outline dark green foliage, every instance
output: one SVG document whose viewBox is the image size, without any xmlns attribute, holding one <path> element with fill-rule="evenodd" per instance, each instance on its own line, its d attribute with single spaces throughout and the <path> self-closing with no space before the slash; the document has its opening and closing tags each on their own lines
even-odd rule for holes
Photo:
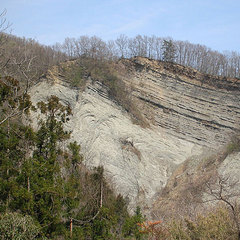
<svg viewBox="0 0 240 240">
<path fill-rule="evenodd" d="M 15 79 L 9 76 L 7 76 L 3 78 L 0 77 L 0 124 L 2 124 L 8 120 L 9 119 L 19 116 L 24 113 L 24 114 L 28 114 L 31 107 L 32 107 L 30 99 L 30 97 L 27 93 L 20 90 L 20 86 L 19 82 Z"/>
<path fill-rule="evenodd" d="M 103 176 L 103 168 L 99 167 L 90 172 L 82 166 L 83 158 L 80 154 L 80 146 L 75 142 L 71 143 L 65 147 L 65 140 L 69 139 L 70 133 L 65 131 L 62 124 L 69 120 L 71 113 L 71 109 L 67 106 L 63 106 L 57 97 L 51 96 L 47 103 L 39 102 L 38 107 L 43 115 L 43 117 L 40 121 L 38 131 L 35 132 L 31 127 L 23 126 L 17 117 L 18 115 L 9 118 L 0 125 L 0 213 L 13 212 L 18 212 L 31 217 L 36 225 L 40 227 L 36 237 L 46 237 L 51 240 L 58 236 L 62 236 L 66 239 L 70 238 L 70 233 L 69 229 L 70 219 L 73 219 L 73 226 L 72 239 L 113 239 L 121 236 L 123 223 L 128 216 L 125 200 L 120 196 L 116 197 L 107 184 Z M 9 112 L 8 103 L 17 96 L 13 94 L 12 86 L 0 85 L 2 111 Z M 22 113 L 27 113 L 31 105 L 30 98 L 23 98 L 22 105 L 26 107 Z M 15 106 L 13 101 L 11 109 L 19 111 L 19 103 Z M 9 222 L 10 216 L 6 215 Z M 8 228 L 14 228 L 14 224 Z"/>
<path fill-rule="evenodd" d="M 162 47 L 163 53 L 163 61 L 172 62 L 174 62 L 176 58 L 176 48 L 172 40 L 166 41 L 168 40 L 164 40 L 163 43 Z"/>
<path fill-rule="evenodd" d="M 127 218 L 125 223 L 123 227 L 124 236 L 126 237 L 129 236 L 134 236 L 136 240 L 138 240 L 142 239 L 142 235 L 140 231 L 141 229 L 139 225 L 143 222 L 144 222 L 144 217 L 142 215 L 140 207 L 138 206 L 136 209 L 135 214 L 132 216 Z"/>
<path fill-rule="evenodd" d="M 81 88 L 85 86 L 86 81 L 85 76 L 86 78 L 86 73 L 85 69 L 82 65 L 75 61 L 73 62 L 69 61 L 68 64 L 62 64 L 63 66 L 61 67 L 62 73 L 64 76 L 67 82 L 69 82 L 72 87 L 76 87 Z"/>
<path fill-rule="evenodd" d="M 75 142 L 71 142 L 68 147 L 72 154 L 71 158 L 71 162 L 74 168 L 75 168 L 79 165 L 77 164 L 81 164 L 83 159 L 83 157 L 79 154 L 80 150 L 80 146 L 78 145 L 76 141 Z"/>
<path fill-rule="evenodd" d="M 24 216 L 18 213 L 5 213 L 7 214 L 1 216 L 0 219 L 0 238 L 4 240 L 29 240 L 36 239 L 37 236 L 39 232 L 40 228 L 33 220 L 32 217 L 28 216 Z"/>
</svg>

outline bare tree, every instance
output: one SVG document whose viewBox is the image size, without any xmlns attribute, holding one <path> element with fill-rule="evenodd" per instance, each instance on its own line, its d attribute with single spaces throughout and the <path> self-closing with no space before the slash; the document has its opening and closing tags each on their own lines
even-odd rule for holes
<svg viewBox="0 0 240 240">
<path fill-rule="evenodd" d="M 6 9 L 0 13 L 0 71 L 7 65 L 9 60 L 3 58 L 4 54 L 4 49 L 3 45 L 5 44 L 7 40 L 7 36 L 6 31 L 10 28 L 11 24 L 7 21 L 6 17 L 6 13 L 7 13 Z"/>
<path fill-rule="evenodd" d="M 120 35 L 115 41 L 116 44 L 119 52 L 119 56 L 123 58 L 126 58 L 128 55 L 128 49 L 127 51 L 128 45 L 128 41 L 129 41 L 127 37 L 124 35 Z"/>
<path fill-rule="evenodd" d="M 206 192 L 209 198 L 204 202 L 209 202 L 216 201 L 224 203 L 230 210 L 232 214 L 233 218 L 237 231 L 238 235 L 238 239 L 240 239 L 240 221 L 239 216 L 240 218 L 239 204 L 238 199 L 240 195 L 240 188 L 239 180 L 235 180 L 229 176 L 224 176 L 217 173 L 216 172 L 216 176 L 210 179 L 210 181 L 206 183 Z"/>
<path fill-rule="evenodd" d="M 240 54 L 236 52 L 230 52 L 220 53 L 209 48 L 203 45 L 190 43 L 187 41 L 175 41 L 170 38 L 162 38 L 154 36 L 149 37 L 147 36 L 137 35 L 136 37 L 130 38 L 124 35 L 120 35 L 116 40 L 106 42 L 96 36 L 90 37 L 86 36 L 82 36 L 77 39 L 73 38 L 66 38 L 63 44 L 57 44 L 51 49 L 64 52 L 68 57 L 69 59 L 83 57 L 88 57 L 97 59 L 114 60 L 120 57 L 126 58 L 138 56 L 146 57 L 158 60 L 168 61 L 191 67 L 196 69 L 203 73 L 229 77 L 240 77 Z"/>
</svg>

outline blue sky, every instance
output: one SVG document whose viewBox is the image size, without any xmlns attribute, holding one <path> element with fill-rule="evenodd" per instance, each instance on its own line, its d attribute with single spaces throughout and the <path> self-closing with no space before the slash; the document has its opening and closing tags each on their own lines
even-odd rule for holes
<svg viewBox="0 0 240 240">
<path fill-rule="evenodd" d="M 151 36 L 154 35 L 161 37 L 171 37 L 175 40 L 187 40 L 193 43 L 200 43 L 218 51 L 231 50 L 240 52 L 240 0 L 0 0 L 0 11 L 6 8 L 7 12 L 6 18 L 12 25 L 12 33 L 18 36 L 23 36 L 35 39 L 41 43 L 46 44 L 53 44 L 56 42 L 62 42 L 67 37 L 78 37 L 82 35 L 86 35 L 90 36 L 95 35 L 107 40 L 113 39 L 117 38 L 120 34 L 124 34 L 130 37 L 134 37 L 138 34 Z"/>
</svg>

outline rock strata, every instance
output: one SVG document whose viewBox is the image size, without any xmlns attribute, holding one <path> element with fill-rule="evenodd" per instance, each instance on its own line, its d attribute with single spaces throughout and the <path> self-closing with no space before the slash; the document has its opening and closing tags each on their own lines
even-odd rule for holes
<svg viewBox="0 0 240 240">
<path fill-rule="evenodd" d="M 64 80 L 64 76 L 58 74 L 56 69 L 42 78 L 40 82 L 32 88 L 30 94 L 34 103 L 45 100 L 52 95 L 58 96 L 63 103 L 71 105 L 73 112 L 71 119 L 65 127 L 72 131 L 72 139 L 81 144 L 81 150 L 85 158 L 84 162 L 89 168 L 101 165 L 105 167 L 105 175 L 116 191 L 122 194 L 129 199 L 130 209 L 134 209 L 139 204 L 144 207 L 149 207 L 156 192 L 163 188 L 176 167 L 187 159 L 195 155 L 199 155 L 207 149 L 211 151 L 227 143 L 229 139 L 239 127 L 240 108 L 239 104 L 239 92 L 233 80 L 217 86 L 205 83 L 202 74 L 194 70 L 177 65 L 159 62 L 143 58 L 137 58 L 130 60 L 121 60 L 118 64 L 127 68 L 127 74 L 122 78 L 131 91 L 132 97 L 141 111 L 150 123 L 150 127 L 144 128 L 132 123 L 130 116 L 116 103 L 109 98 L 107 88 L 97 81 L 93 82 L 89 78 L 84 91 L 69 87 Z M 37 114 L 33 115 L 33 122 L 36 128 Z"/>
<path fill-rule="evenodd" d="M 240 99 L 239 91 L 240 89 L 240 83 L 235 79 L 215 78 L 208 75 L 204 75 L 193 69 L 184 67 L 176 64 L 161 62 L 144 58 L 136 58 L 133 60 L 126 60 L 125 65 L 128 65 L 130 70 L 130 82 L 129 78 L 125 80 L 127 84 L 131 83 L 134 88 L 133 95 L 140 101 L 139 105 L 145 105 L 145 116 L 148 117 L 150 112 L 155 125 L 163 128 L 170 134 L 203 146 L 215 148 L 225 144 L 234 133 L 239 129 Z"/>
</svg>

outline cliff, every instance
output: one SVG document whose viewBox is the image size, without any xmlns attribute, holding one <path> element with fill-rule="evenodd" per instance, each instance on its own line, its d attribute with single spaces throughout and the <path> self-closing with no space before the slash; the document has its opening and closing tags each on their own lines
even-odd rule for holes
<svg viewBox="0 0 240 240">
<path fill-rule="evenodd" d="M 193 69 L 174 64 L 137 57 L 132 59 L 122 59 L 117 63 L 119 76 L 127 87 L 129 98 L 139 110 L 148 124 L 144 127 L 133 123 L 129 112 L 124 110 L 117 102 L 110 98 L 108 89 L 101 81 L 93 80 L 90 76 L 86 76 L 86 83 L 83 88 L 72 87 L 65 81 L 66 77 L 57 66 L 49 70 L 31 90 L 30 92 L 33 103 L 43 100 L 52 95 L 58 96 L 63 103 L 72 105 L 73 115 L 66 125 L 67 129 L 72 131 L 72 138 L 81 145 L 81 150 L 85 158 L 85 165 L 89 168 L 100 165 L 104 166 L 106 177 L 116 191 L 122 194 L 129 199 L 130 208 L 134 209 L 138 204 L 147 209 L 151 206 L 155 194 L 165 187 L 172 174 L 188 159 L 194 158 L 201 159 L 227 144 L 231 138 L 239 129 L 239 119 L 240 115 L 239 96 L 240 83 L 235 79 L 218 78 L 202 74 Z M 36 127 L 37 114 L 33 113 L 33 123 Z"/>
<path fill-rule="evenodd" d="M 126 79 L 126 83 L 130 83 L 133 87 L 133 95 L 141 102 L 138 104 L 144 105 L 143 112 L 148 119 L 151 113 L 151 118 L 154 125 L 161 127 L 168 133 L 199 145 L 215 148 L 228 142 L 230 136 L 239 129 L 239 116 L 240 110 L 239 99 L 240 82 L 236 79 L 229 79 L 205 75 L 193 69 L 176 64 L 161 62 L 144 58 L 136 58 L 132 60 L 125 60 L 125 64 L 127 65 L 131 72 L 130 78 Z"/>
</svg>

